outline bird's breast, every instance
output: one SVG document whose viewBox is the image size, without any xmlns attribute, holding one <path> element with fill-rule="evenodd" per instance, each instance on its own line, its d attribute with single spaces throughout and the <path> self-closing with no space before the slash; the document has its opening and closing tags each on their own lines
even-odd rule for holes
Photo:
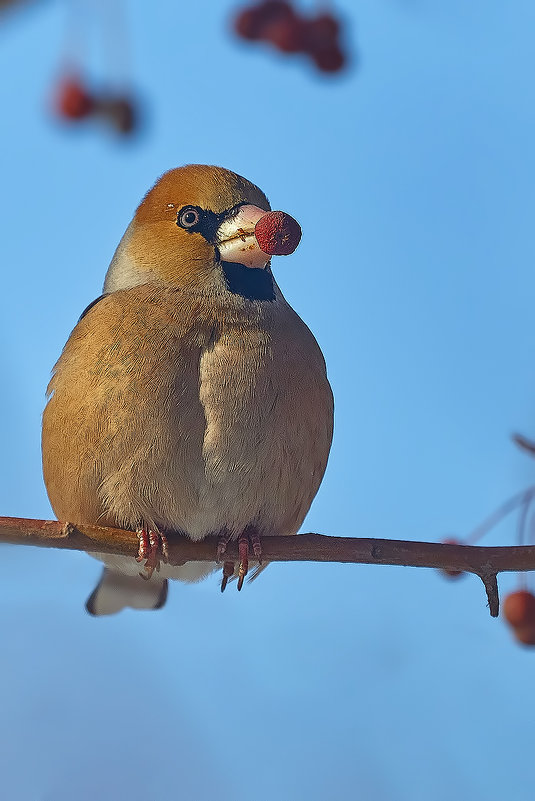
<svg viewBox="0 0 535 801">
<path fill-rule="evenodd" d="M 43 417 L 43 466 L 49 497 L 59 519 L 136 528 L 141 524 L 182 531 L 196 540 L 225 529 L 236 534 L 252 523 L 263 533 L 291 534 L 297 531 L 320 484 L 327 461 L 332 432 L 332 397 L 321 352 L 308 328 L 284 301 L 228 312 L 167 290 L 143 286 L 109 295 L 91 309 L 74 330 L 55 369 L 50 386 L 51 396 Z"/>
<path fill-rule="evenodd" d="M 332 426 L 332 401 L 321 354 L 307 327 L 293 326 L 283 316 L 275 325 L 263 326 L 236 325 L 223 330 L 220 337 L 202 353 L 199 372 L 200 382 L 199 395 L 206 421 L 203 443 L 205 478 L 201 502 L 203 512 L 234 521 L 236 530 L 253 521 L 263 532 L 294 533 L 301 523 L 321 480 L 328 455 Z"/>
</svg>

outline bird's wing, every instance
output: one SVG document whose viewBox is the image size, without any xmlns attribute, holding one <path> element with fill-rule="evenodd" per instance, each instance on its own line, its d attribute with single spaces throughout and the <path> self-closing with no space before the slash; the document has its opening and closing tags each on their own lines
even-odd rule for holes
<svg viewBox="0 0 535 801">
<path fill-rule="evenodd" d="M 199 397 L 199 363 L 201 351 L 211 337 L 211 328 L 186 304 L 179 304 L 169 291 L 145 285 L 105 296 L 82 318 L 72 333 L 55 368 L 48 390 L 50 398 L 43 417 L 43 462 L 45 481 L 51 502 L 58 519 L 135 528 L 140 525 L 180 528 L 180 521 L 187 520 L 190 507 L 197 502 L 198 487 L 203 475 L 202 448 L 205 426 L 205 416 Z"/>
</svg>

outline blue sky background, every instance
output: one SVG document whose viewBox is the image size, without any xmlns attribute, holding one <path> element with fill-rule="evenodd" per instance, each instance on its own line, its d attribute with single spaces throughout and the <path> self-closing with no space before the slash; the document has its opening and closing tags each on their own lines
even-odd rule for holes
<svg viewBox="0 0 535 801">
<path fill-rule="evenodd" d="M 337 80 L 321 79 L 306 64 L 239 43 L 226 33 L 231 5 L 160 2 L 126 4 L 136 87 L 148 103 L 145 132 L 132 142 L 117 141 L 92 127 L 66 131 L 47 114 L 47 100 L 58 73 L 66 4 L 52 2 L 6 18 L 0 25 L 1 177 L 1 337 L 0 514 L 50 518 L 40 467 L 40 419 L 49 372 L 82 309 L 99 293 L 108 263 L 139 199 L 163 170 L 188 162 L 219 163 L 248 177 L 303 224 L 303 241 L 294 256 L 274 263 L 278 283 L 323 347 L 336 400 L 336 433 L 327 475 L 303 529 L 328 534 L 437 540 L 448 534 L 464 535 L 501 501 L 534 481 L 534 463 L 509 443 L 513 429 L 535 437 L 534 292 L 535 115 L 533 97 L 535 6 L 527 0 L 450 0 L 347 0 L 335 6 L 347 19 L 348 39 L 360 54 L 360 68 Z M 82 554 L 3 546 L 0 614 L 3 648 L 0 670 L 0 761 L 4 797 L 22 801 L 186 799 L 190 801 L 317 801 L 355 798 L 377 801 L 533 799 L 534 652 L 515 645 L 505 625 L 488 617 L 482 585 L 473 577 L 449 584 L 433 571 L 401 568 L 305 564 L 273 565 L 256 584 L 220 595 L 216 578 L 192 587 L 173 584 L 167 606 L 158 613 L 126 612 L 108 619 L 91 619 L 82 606 L 100 574 L 99 563 Z M 499 527 L 488 542 L 513 543 L 513 523 Z M 96 76 L 103 71 L 96 46 L 90 56 Z M 501 591 L 514 587 L 515 577 L 501 577 Z"/>
</svg>

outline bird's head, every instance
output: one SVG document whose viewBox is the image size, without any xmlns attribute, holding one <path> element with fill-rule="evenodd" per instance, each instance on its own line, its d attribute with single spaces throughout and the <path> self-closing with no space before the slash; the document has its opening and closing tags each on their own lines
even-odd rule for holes
<svg viewBox="0 0 535 801">
<path fill-rule="evenodd" d="M 166 172 L 143 199 L 117 249 L 109 268 L 104 286 L 105 293 L 146 283 L 157 283 L 209 293 L 231 291 L 254 300 L 269 300 L 274 298 L 273 283 L 269 266 L 271 255 L 293 252 L 299 242 L 300 228 L 294 219 L 282 212 L 271 212 L 267 198 L 257 186 L 231 171 L 214 166 L 190 165 Z"/>
</svg>

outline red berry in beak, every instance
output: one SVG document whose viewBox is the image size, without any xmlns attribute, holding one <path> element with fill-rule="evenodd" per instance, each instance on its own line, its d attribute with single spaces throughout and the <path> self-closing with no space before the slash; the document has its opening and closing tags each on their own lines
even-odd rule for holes
<svg viewBox="0 0 535 801">
<path fill-rule="evenodd" d="M 271 255 L 288 255 L 294 252 L 300 242 L 301 236 L 301 228 L 298 222 L 287 213 L 280 211 L 274 211 L 266 214 L 259 219 L 255 227 L 255 236 L 261 250 L 265 253 Z"/>
</svg>

